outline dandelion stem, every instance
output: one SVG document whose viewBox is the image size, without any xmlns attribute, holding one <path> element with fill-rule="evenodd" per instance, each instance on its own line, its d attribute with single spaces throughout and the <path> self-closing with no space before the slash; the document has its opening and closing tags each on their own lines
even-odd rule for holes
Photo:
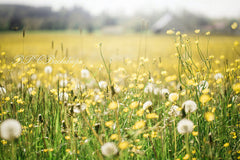
<svg viewBox="0 0 240 160">
<path fill-rule="evenodd" d="M 190 158 L 188 159 L 191 159 L 191 155 L 189 145 L 189 139 L 188 141 L 189 137 L 189 133 L 188 133 L 185 135 L 185 139 L 186 151 Z"/>
<path fill-rule="evenodd" d="M 100 144 L 103 145 L 103 143 L 99 136 L 96 132 L 92 127 L 88 120 L 86 118 L 83 112 L 81 112 L 82 114 L 82 116 L 84 120 L 87 124 L 93 133 L 96 138 L 98 139 Z"/>
</svg>

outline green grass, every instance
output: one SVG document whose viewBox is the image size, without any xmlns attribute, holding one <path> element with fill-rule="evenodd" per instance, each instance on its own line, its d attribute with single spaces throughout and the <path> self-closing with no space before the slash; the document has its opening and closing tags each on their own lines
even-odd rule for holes
<svg viewBox="0 0 240 160">
<path fill-rule="evenodd" d="M 81 35 L 56 33 L 52 34 L 44 33 L 32 33 L 26 36 L 23 49 L 22 38 L 15 34 L 2 34 L 1 51 L 5 51 L 7 55 L 1 55 L 1 75 L 0 85 L 6 88 L 7 93 L 1 95 L 1 121 L 11 118 L 18 120 L 22 126 L 22 135 L 13 142 L 1 139 L 0 148 L 1 153 L 0 159 L 105 159 L 181 159 L 185 158 L 189 148 L 189 157 L 199 159 L 236 159 L 240 156 L 239 139 L 239 90 L 232 86 L 239 83 L 239 57 L 232 49 L 232 44 L 239 37 L 222 37 L 212 36 L 208 42 L 207 37 L 200 37 L 198 46 L 188 43 L 186 38 L 150 35 L 148 40 L 141 37 L 143 35 L 127 35 L 119 37 L 111 36 L 98 37 L 93 35 L 83 35 L 81 41 Z M 94 52 L 93 59 L 88 60 L 86 55 L 82 57 L 87 60 L 75 66 L 65 64 L 51 65 L 54 71 L 50 74 L 43 72 L 46 65 L 38 64 L 16 64 L 6 63 L 5 59 L 14 56 L 17 50 L 24 51 L 27 56 L 36 53 L 52 54 L 52 49 L 61 53 L 58 47 L 51 48 L 52 39 L 56 44 L 63 42 L 65 46 L 70 46 L 69 52 L 72 57 L 80 47 L 76 45 L 82 41 L 84 47 L 85 55 Z M 110 139 L 111 134 L 117 134 L 118 138 L 129 143 L 128 147 L 122 151 L 119 147 L 119 153 L 113 157 L 107 158 L 101 154 L 101 144 L 108 142 L 114 142 L 118 147 L 119 141 Z M 187 100 L 192 100 L 196 102 L 198 110 L 187 114 L 181 109 L 182 115 L 175 117 L 168 114 L 172 105 L 181 106 Z M 144 92 L 144 88 L 150 83 L 152 77 L 154 81 L 154 88 L 167 88 L 172 93 L 178 93 L 179 99 L 172 102 L 168 99 L 168 95 L 164 95 Z M 195 125 L 193 131 L 198 133 L 197 137 L 191 133 L 183 135 L 178 133 L 177 124 L 183 118 L 190 119 Z M 110 62 L 111 53 L 117 48 L 125 53 L 123 57 L 132 52 L 129 59 Z M 144 112 L 140 117 L 138 112 L 149 99 L 154 104 Z M 86 104 L 87 109 L 78 113 L 72 112 L 77 103 Z M 208 90 L 200 91 L 198 85 L 203 79 L 209 82 Z M 96 83 L 89 85 L 91 81 L 98 82 L 102 80 L 108 82 L 108 87 L 104 89 L 99 87 Z M 98 49 L 93 47 L 99 41 L 103 43 L 103 63 Z M 143 128 L 133 130 L 133 125 L 140 120 L 144 120 L 146 124 Z M 84 67 L 90 71 L 91 75 L 88 79 L 81 77 L 81 71 Z M 60 83 L 64 78 L 58 73 L 67 74 L 68 85 L 60 87 Z M 67 101 L 61 101 L 59 97 L 60 92 L 67 92 L 69 97 Z M 107 107 L 113 101 L 118 103 L 118 110 L 112 110 Z M 201 95 L 208 95 L 212 98 L 206 104 L 201 101 Z M 214 116 L 214 120 L 209 122 L 204 115 L 210 111 Z M 224 78 L 218 81 L 214 79 L 215 73 L 222 73 Z M 147 118 L 148 113 L 156 113 L 159 118 L 151 119 Z M 129 106 L 134 100 L 140 104 L 133 110 Z M 147 44 L 147 58 L 143 58 L 145 39 Z M 75 89 L 76 84 L 81 84 L 89 87 L 81 89 Z M 116 85 L 120 86 L 121 92 L 114 94 L 113 92 Z M 109 121 L 116 123 L 111 128 L 105 125 Z M 193 35 L 189 37 L 192 41 L 197 40 L 197 36 Z M 33 74 L 37 74 L 37 79 L 30 79 Z M 29 93 L 28 88 L 34 88 L 35 92 Z M 132 42 L 132 48 L 124 43 Z M 173 55 L 176 51 L 178 56 L 167 56 L 166 54 Z M 37 86 L 37 80 L 41 80 L 41 85 Z M 174 40 L 181 45 L 174 46 Z M 193 80 L 194 84 L 189 84 L 189 80 Z M 96 100 L 97 94 L 102 100 Z M 226 56 L 219 59 L 220 55 Z M 234 49 L 239 50 L 238 45 Z M 162 54 L 163 59 L 158 58 Z M 230 145 L 225 147 L 226 142 Z M 137 56 L 142 57 L 137 60 Z M 206 47 L 209 42 L 209 48 Z M 24 86 L 20 87 L 22 82 Z M 23 103 L 18 100 L 22 99 Z"/>
</svg>

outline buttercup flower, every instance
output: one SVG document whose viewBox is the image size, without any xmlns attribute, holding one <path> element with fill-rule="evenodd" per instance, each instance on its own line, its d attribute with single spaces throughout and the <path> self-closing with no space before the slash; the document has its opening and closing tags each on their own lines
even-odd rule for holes
<svg viewBox="0 0 240 160">
<path fill-rule="evenodd" d="M 179 96 L 177 93 L 171 93 L 169 96 L 169 100 L 172 102 L 174 102 L 178 100 Z"/>
</svg>

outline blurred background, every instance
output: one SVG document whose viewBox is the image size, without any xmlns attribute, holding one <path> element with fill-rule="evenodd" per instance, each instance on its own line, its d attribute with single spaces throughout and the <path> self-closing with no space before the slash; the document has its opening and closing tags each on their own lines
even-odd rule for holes
<svg viewBox="0 0 240 160">
<path fill-rule="evenodd" d="M 67 0 L 0 0 L 0 31 L 16 31 L 25 28 L 28 30 L 78 30 L 82 32 L 94 33 L 99 32 L 109 34 L 114 34 L 133 33 L 140 32 L 144 30 L 148 30 L 152 33 L 164 33 L 169 29 L 178 30 L 184 32 L 191 32 L 195 29 L 201 29 L 201 31 L 211 31 L 212 33 L 227 34 L 238 34 L 239 30 L 234 30 L 229 27 L 234 21 L 240 21 L 240 0 L 211 0 L 171 0 L 167 1 L 161 0 L 87 0 Z"/>
</svg>

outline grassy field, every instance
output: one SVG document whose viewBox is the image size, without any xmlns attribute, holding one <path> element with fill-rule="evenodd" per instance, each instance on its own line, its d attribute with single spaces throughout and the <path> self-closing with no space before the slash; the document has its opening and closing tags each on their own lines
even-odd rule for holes
<svg viewBox="0 0 240 160">
<path fill-rule="evenodd" d="M 24 37 L 22 32 L 0 33 L 0 99 L 0 132 L 1 138 L 0 149 L 1 153 L 0 159 L 145 159 L 225 159 L 240 159 L 239 133 L 240 111 L 240 49 L 239 45 L 240 37 L 234 36 L 217 36 L 201 33 L 169 35 L 135 34 L 121 35 L 81 34 L 77 32 L 26 32 Z M 18 122 L 10 122 L 6 119 L 17 119 L 21 125 L 20 130 Z"/>
</svg>

